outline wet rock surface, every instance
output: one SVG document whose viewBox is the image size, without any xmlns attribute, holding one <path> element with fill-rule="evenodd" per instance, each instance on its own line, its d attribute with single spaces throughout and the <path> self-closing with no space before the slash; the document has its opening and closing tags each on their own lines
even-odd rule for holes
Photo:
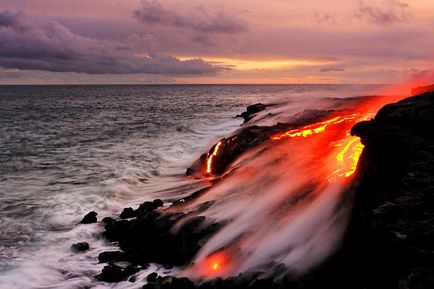
<svg viewBox="0 0 434 289">
<path fill-rule="evenodd" d="M 86 242 L 78 242 L 80 243 L 75 243 L 71 245 L 71 250 L 76 253 L 83 252 L 89 250 L 89 244 Z"/>
<path fill-rule="evenodd" d="M 137 273 L 138 272 L 142 269 L 141 267 L 133 266 L 130 265 L 125 267 L 121 267 L 116 265 L 108 265 L 103 268 L 101 273 L 97 277 L 98 280 L 108 282 L 119 282 L 127 280 L 129 276 L 130 276 Z"/>
<path fill-rule="evenodd" d="M 163 202 L 158 199 L 151 202 L 144 202 L 135 210 L 131 213 L 132 208 L 127 208 L 129 220 L 121 219 L 125 216 L 124 210 L 119 221 L 108 217 L 104 219 L 105 227 L 104 235 L 109 241 L 118 242 L 119 246 L 122 251 L 108 251 L 100 253 L 98 258 L 100 262 L 109 264 L 98 277 L 101 280 L 109 282 L 118 282 L 135 273 L 139 270 L 148 266 L 148 263 L 156 263 L 161 264 L 167 267 L 184 265 L 188 263 L 199 249 L 203 241 L 217 231 L 221 227 L 217 224 L 204 224 L 205 218 L 199 216 L 188 218 L 183 221 L 178 230 L 173 230 L 174 225 L 182 218 L 189 217 L 185 214 L 181 213 L 163 213 L 158 210 L 163 206 Z M 138 270 L 133 270 L 129 267 L 121 267 L 115 263 L 121 261 L 126 261 L 134 266 L 138 266 Z"/>
</svg>

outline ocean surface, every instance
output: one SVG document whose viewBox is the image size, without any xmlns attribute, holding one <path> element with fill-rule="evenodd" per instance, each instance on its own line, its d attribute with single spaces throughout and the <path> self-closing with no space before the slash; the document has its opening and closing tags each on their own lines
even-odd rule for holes
<svg viewBox="0 0 434 289">
<path fill-rule="evenodd" d="M 205 180 L 196 180 L 185 177 L 185 170 L 195 159 L 221 137 L 229 135 L 241 125 L 242 119 L 233 117 L 243 111 L 247 105 L 259 102 L 272 103 L 283 98 L 296 102 L 306 97 L 346 97 L 357 96 L 378 88 L 374 86 L 358 85 L 180 85 L 126 86 L 0 86 L 0 288 L 74 288 L 95 287 L 135 288 L 133 283 L 125 282 L 113 285 L 98 282 L 93 278 L 104 266 L 96 261 L 99 253 L 114 246 L 100 237 L 101 224 L 77 225 L 83 215 L 92 210 L 97 211 L 99 220 L 107 216 L 117 216 L 124 207 L 135 206 L 146 200 L 158 198 L 169 200 L 207 185 Z M 71 243 L 89 241 L 91 248 L 88 253 L 76 254 L 70 251 Z"/>
</svg>

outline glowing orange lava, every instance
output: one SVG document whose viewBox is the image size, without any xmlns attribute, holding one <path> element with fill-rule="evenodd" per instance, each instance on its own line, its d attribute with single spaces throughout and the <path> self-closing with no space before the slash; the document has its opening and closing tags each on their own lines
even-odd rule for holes
<svg viewBox="0 0 434 289">
<path fill-rule="evenodd" d="M 358 114 L 352 114 L 350 115 L 338 116 L 331 119 L 320 122 L 295 129 L 287 131 L 283 133 L 277 134 L 271 137 L 272 140 L 279 140 L 283 138 L 290 137 L 305 137 L 324 132 L 328 126 L 333 125 L 339 124 L 344 122 L 353 120 L 358 118 Z"/>
<path fill-rule="evenodd" d="M 208 256 L 204 264 L 205 274 L 210 275 L 216 274 L 223 270 L 228 262 L 225 254 L 221 252 Z"/>
<path fill-rule="evenodd" d="M 221 145 L 222 145 L 222 142 L 220 140 L 215 146 L 212 154 L 208 154 L 207 164 L 207 168 L 206 172 L 209 174 L 212 174 L 212 164 L 213 158 L 217 155 Z"/>
<path fill-rule="evenodd" d="M 337 142 L 334 146 L 341 148 L 336 155 L 335 158 L 337 166 L 336 170 L 333 171 L 328 178 L 329 182 L 331 182 L 339 178 L 344 177 L 348 177 L 354 174 L 356 170 L 359 159 L 364 147 L 359 138 L 351 136 L 348 132 L 347 137 Z"/>
<path fill-rule="evenodd" d="M 352 176 L 357 168 L 358 161 L 363 149 L 363 145 L 358 137 L 352 136 L 350 134 L 351 127 L 356 123 L 362 121 L 367 120 L 374 115 L 370 113 L 365 114 L 353 113 L 355 114 L 340 115 L 333 118 L 288 131 L 283 133 L 277 134 L 271 137 L 272 140 L 280 140 L 286 138 L 294 138 L 301 137 L 305 138 L 313 135 L 322 133 L 329 131 L 343 130 L 344 136 L 336 139 L 329 144 L 337 149 L 332 151 L 335 153 L 334 161 L 331 172 L 327 179 L 331 182 L 339 178 Z"/>
</svg>

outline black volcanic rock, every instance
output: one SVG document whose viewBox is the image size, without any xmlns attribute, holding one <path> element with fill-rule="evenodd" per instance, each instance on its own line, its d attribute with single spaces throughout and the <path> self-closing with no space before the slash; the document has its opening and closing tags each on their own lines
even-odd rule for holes
<svg viewBox="0 0 434 289">
<path fill-rule="evenodd" d="M 140 271 L 140 268 L 132 266 L 128 266 L 124 268 L 121 267 L 116 265 L 108 265 L 103 268 L 101 273 L 97 276 L 96 276 L 98 280 L 108 282 L 119 282 L 127 280 L 128 277 Z"/>
<path fill-rule="evenodd" d="M 131 218 L 136 216 L 136 212 L 130 207 L 126 208 L 124 208 L 120 215 L 120 218 L 123 219 Z"/>
<path fill-rule="evenodd" d="M 168 276 L 164 277 L 161 277 L 157 279 L 153 282 L 147 284 L 142 287 L 145 289 L 190 289 L 197 288 L 193 282 L 187 278 L 180 278 Z"/>
<path fill-rule="evenodd" d="M 106 217 L 102 219 L 102 223 L 106 224 L 111 223 L 115 221 L 116 220 L 110 217 Z"/>
<path fill-rule="evenodd" d="M 118 251 L 107 251 L 99 254 L 98 259 L 100 263 L 108 263 L 125 260 L 125 253 Z"/>
<path fill-rule="evenodd" d="M 360 163 L 362 171 L 361 180 L 356 192 L 356 197 L 353 227 L 355 234 L 355 248 L 359 249 L 357 256 L 359 263 L 367 266 L 359 269 L 363 272 L 364 288 L 434 288 L 434 207 L 434 93 L 427 93 L 385 106 L 379 111 L 374 120 L 358 124 L 352 129 L 352 133 L 361 137 L 365 147 Z"/>
<path fill-rule="evenodd" d="M 135 212 L 135 214 L 143 214 L 148 212 L 153 211 L 163 206 L 163 204 L 162 200 L 159 199 L 155 199 L 155 200 L 142 203 L 139 207 Z"/>
<path fill-rule="evenodd" d="M 246 111 L 241 113 L 242 114 L 235 116 L 237 117 L 241 117 L 244 119 L 244 123 L 245 123 L 251 120 L 257 113 L 266 109 L 266 105 L 265 105 L 261 103 L 257 103 L 257 104 L 250 105 L 248 106 Z"/>
<path fill-rule="evenodd" d="M 175 214 L 171 213 L 163 213 L 156 210 L 164 204 L 158 199 L 151 202 L 144 202 L 134 212 L 135 217 L 128 220 L 116 220 L 110 219 L 105 222 L 105 232 L 104 234 L 109 241 L 118 242 L 123 252 L 117 251 L 102 252 L 99 256 L 99 261 L 110 263 L 120 261 L 127 261 L 134 265 L 147 266 L 148 263 L 157 263 L 165 265 L 168 268 L 172 266 L 179 266 L 187 264 L 199 250 L 203 241 L 214 233 L 220 228 L 219 224 L 204 225 L 205 217 L 191 217 L 185 220 L 176 232 L 172 231 L 173 226 L 182 218 L 187 217 L 187 215 L 182 213 Z M 121 278 L 125 279 L 124 268 L 120 267 L 109 266 L 102 274 L 100 278 L 109 282 L 118 282 L 112 280 Z M 119 276 L 113 279 L 106 278 L 107 274 L 112 271 Z"/>
<path fill-rule="evenodd" d="M 97 276 L 97 279 L 101 281 L 112 282 L 119 282 L 125 280 L 127 276 L 124 275 L 122 271 L 124 270 L 120 267 L 115 265 L 108 265 L 103 268 L 101 274 Z"/>
<path fill-rule="evenodd" d="M 149 282 L 155 282 L 157 280 L 158 276 L 158 274 L 154 272 L 150 274 L 149 274 L 146 279 L 148 283 Z"/>
<path fill-rule="evenodd" d="M 97 222 L 97 213 L 95 211 L 91 211 L 83 217 L 83 219 L 78 223 L 82 224 L 86 224 L 95 223 Z"/>
<path fill-rule="evenodd" d="M 72 251 L 77 253 L 79 252 L 83 252 L 89 250 L 89 244 L 86 242 L 78 242 L 80 243 L 75 243 L 71 245 L 71 249 Z"/>
</svg>

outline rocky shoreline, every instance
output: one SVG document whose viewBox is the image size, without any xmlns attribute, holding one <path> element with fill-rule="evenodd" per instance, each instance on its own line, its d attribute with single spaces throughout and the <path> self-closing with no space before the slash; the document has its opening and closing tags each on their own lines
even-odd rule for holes
<svg viewBox="0 0 434 289">
<path fill-rule="evenodd" d="M 360 160 L 355 183 L 355 206 L 352 219 L 340 250 L 308 275 L 295 279 L 288 274 L 281 274 L 277 280 L 272 276 L 266 277 L 260 272 L 252 272 L 226 279 L 219 278 L 197 284 L 186 278 L 161 277 L 154 273 L 148 276 L 148 282 L 143 288 L 302 288 L 434 288 L 434 92 L 420 95 L 383 107 L 373 120 L 360 123 L 353 127 L 352 134 L 361 138 L 365 148 Z M 180 205 L 190 199 L 186 198 L 166 205 L 160 200 L 145 202 L 136 209 L 126 207 L 117 219 L 105 218 L 101 222 L 104 226 L 104 235 L 107 241 L 119 243 L 119 251 L 104 252 L 99 255 L 99 262 L 108 264 L 97 277 L 100 281 L 115 282 L 128 280 L 135 283 L 134 274 L 149 267 L 149 263 L 158 263 L 167 268 L 188 265 L 203 243 L 225 224 L 213 223 L 205 225 L 204 217 L 189 218 L 175 233 L 171 229 L 177 221 L 185 217 L 186 213 L 167 213 L 167 207 Z M 300 117 L 298 123 L 277 124 L 271 127 L 248 126 L 241 129 L 232 136 L 221 140 L 222 152 L 215 159 L 215 174 L 221 174 L 230 163 L 241 153 L 266 141 L 270 135 L 295 126 L 321 119 L 326 112 L 309 113 L 310 118 Z M 194 176 L 203 170 L 207 155 L 213 151 L 213 146 L 209 153 L 202 156 L 187 171 L 187 175 Z M 247 123 L 257 113 L 266 108 L 261 104 L 256 104 L 241 115 Z M 92 212 L 83 219 L 82 223 L 96 222 L 96 213 Z M 284 265 L 270 264 L 275 272 L 285 272 Z M 195 209 L 195 216 L 210 205 L 205 203 Z M 75 251 L 86 250 L 86 245 L 73 244 Z M 204 192 L 199 190 L 189 198 L 193 199 Z M 130 265 L 121 267 L 118 261 L 127 261 Z"/>
</svg>

